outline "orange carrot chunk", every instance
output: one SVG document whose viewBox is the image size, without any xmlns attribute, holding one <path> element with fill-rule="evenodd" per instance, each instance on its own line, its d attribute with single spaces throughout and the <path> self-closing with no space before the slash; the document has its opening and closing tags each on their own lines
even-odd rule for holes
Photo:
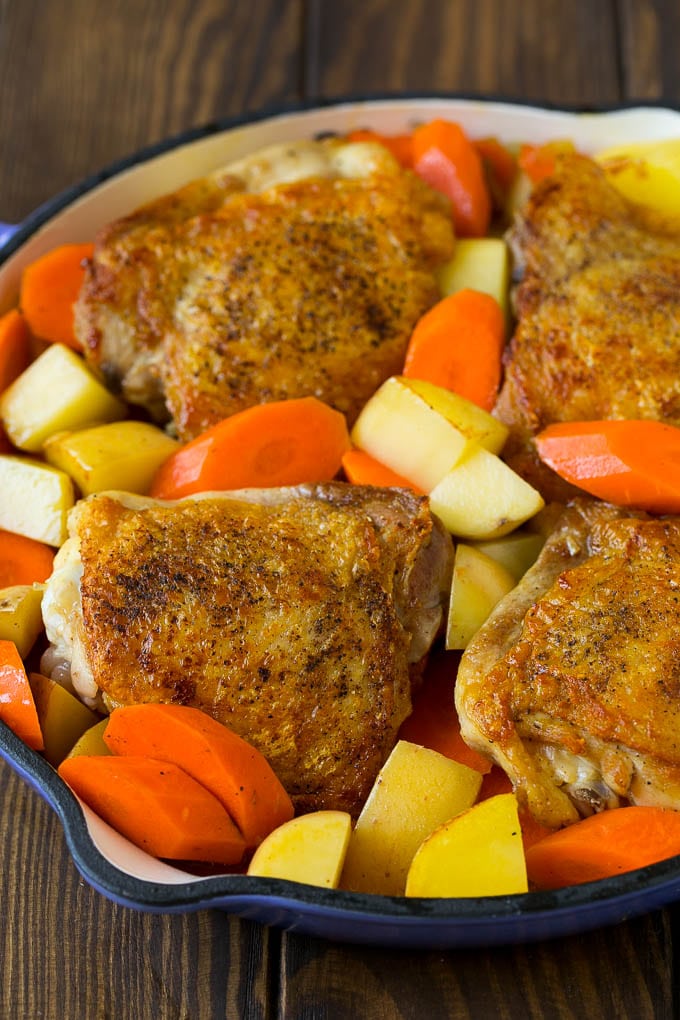
<svg viewBox="0 0 680 1020">
<path fill-rule="evenodd" d="M 111 826 L 136 845 L 155 857 L 175 860 L 208 862 L 225 865 L 237 865 L 246 853 L 244 841 L 225 809 L 211 793 L 174 764 L 141 757 L 89 756 L 82 755 L 66 759 L 59 765 L 58 773 L 82 801 Z"/>
<path fill-rule="evenodd" d="M 31 349 L 31 334 L 24 317 L 17 309 L 13 309 L 0 318 L 0 393 L 6 389 L 21 373 L 29 365 Z"/>
<path fill-rule="evenodd" d="M 339 472 L 343 455 L 350 445 L 346 421 L 341 413 L 312 396 L 257 405 L 224 419 L 174 453 L 160 467 L 151 486 L 151 495 L 156 498 L 175 499 L 200 491 L 236 489 L 246 487 L 269 487 L 330 480 Z"/>
<path fill-rule="evenodd" d="M 25 669 L 14 642 L 0 639 L 0 719 L 22 740 L 35 751 L 43 750 L 44 743 L 37 711 Z"/>
<path fill-rule="evenodd" d="M 476 140 L 473 143 L 482 160 L 488 186 L 494 205 L 501 209 L 505 206 L 509 193 L 518 171 L 517 161 L 511 152 L 494 136 Z"/>
<path fill-rule="evenodd" d="M 527 869 L 530 882 L 539 889 L 552 889 L 607 878 L 661 861 L 680 853 L 680 811 L 644 806 L 633 806 L 608 810 L 589 817 L 547 836 L 529 848 L 526 855 Z"/>
<path fill-rule="evenodd" d="M 534 184 L 553 174 L 555 170 L 557 156 L 561 153 L 575 152 L 574 144 L 566 140 L 545 143 L 541 145 L 527 144 L 521 145 L 518 160 L 518 165 Z"/>
<path fill-rule="evenodd" d="M 418 321 L 411 336 L 405 358 L 403 374 L 408 377 L 425 380 L 455 392 L 489 411 L 494 405 L 500 383 L 505 330 L 504 313 L 495 298 L 482 292 L 470 289 L 462 289 L 441 300 Z"/>
<path fill-rule="evenodd" d="M 40 583 L 45 582 L 52 572 L 55 550 L 41 542 L 15 533 L 0 530 L 0 588 L 18 585 L 29 585 L 35 582 Z"/>
<path fill-rule="evenodd" d="M 455 229 L 460 236 L 477 237 L 484 236 L 488 230 L 491 213 L 491 200 L 480 154 L 460 126 L 455 123 L 437 119 L 418 127 L 412 135 L 413 167 L 418 175 L 434 188 L 447 196 L 451 202 Z"/>
<path fill-rule="evenodd" d="M 357 449 L 351 449 L 344 454 L 342 460 L 342 466 L 347 479 L 351 482 L 358 485 L 371 485 L 381 487 L 394 487 L 407 488 L 419 495 L 424 495 L 423 491 L 419 489 L 411 482 L 365 452 Z"/>
<path fill-rule="evenodd" d="M 654 513 L 680 513 L 680 428 L 649 420 L 613 420 L 606 421 L 567 422 L 550 425 L 535 438 L 536 445 L 540 458 L 562 478 L 597 497 L 621 506 L 638 508 Z"/>
<path fill-rule="evenodd" d="M 410 134 L 386 135 L 367 129 L 357 129 L 349 133 L 347 137 L 350 142 L 360 142 L 365 141 L 378 143 L 387 148 L 404 168 L 413 168 L 412 138 Z"/>
<path fill-rule="evenodd" d="M 462 738 L 459 721 L 454 702 L 454 688 L 459 659 L 459 653 L 441 652 L 434 654 L 427 666 L 423 684 L 414 699 L 412 714 L 403 722 L 399 732 L 399 738 L 426 747 L 462 764 L 474 769 L 484 775 L 491 770 L 491 762 L 466 744 Z"/>
<path fill-rule="evenodd" d="M 241 832 L 248 848 L 253 849 L 275 828 L 292 818 L 294 813 L 292 802 L 264 756 L 250 744 L 228 728 L 194 707 L 151 703 L 114 709 L 103 735 L 106 746 L 116 755 L 133 755 L 173 762 L 209 790 L 229 813 Z"/>
<path fill-rule="evenodd" d="M 52 250 L 39 258 L 25 269 L 22 278 L 20 292 L 20 307 L 31 330 L 35 336 L 45 341 L 62 343 L 76 349 L 81 349 L 75 336 L 73 306 L 78 296 L 85 275 L 85 260 L 92 257 L 94 249 L 93 244 L 67 244 Z"/>
</svg>

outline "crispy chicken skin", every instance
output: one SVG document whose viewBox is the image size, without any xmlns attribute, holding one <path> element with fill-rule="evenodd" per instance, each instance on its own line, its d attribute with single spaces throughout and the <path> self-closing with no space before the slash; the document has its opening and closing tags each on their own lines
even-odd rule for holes
<svg viewBox="0 0 680 1020">
<path fill-rule="evenodd" d="M 538 560 L 516 589 L 503 600 L 463 654 L 455 694 L 465 740 L 501 765 L 538 822 L 558 828 L 594 811 L 628 802 L 680 809 L 680 518 L 650 518 L 595 502 L 576 501 L 565 510 Z"/>
<path fill-rule="evenodd" d="M 504 455 L 510 464 L 549 498 L 560 499 L 569 493 L 564 484 L 538 461 L 531 439 L 550 422 L 624 418 L 656 419 L 680 426 L 680 223 L 660 222 L 659 217 L 631 204 L 610 185 L 601 169 L 585 156 L 565 155 L 559 160 L 554 175 L 537 184 L 508 236 L 522 280 L 516 292 L 517 329 L 506 353 L 505 380 L 495 412 L 512 430 Z"/>
<path fill-rule="evenodd" d="M 76 308 L 76 331 L 91 365 L 131 403 L 144 406 L 158 420 L 172 419 L 180 438 L 189 439 L 226 416 L 260 402 L 314 395 L 347 414 L 350 424 L 375 389 L 390 375 L 400 372 L 411 329 L 417 320 L 439 297 L 434 271 L 454 250 L 448 202 L 399 165 L 382 146 L 332 140 L 275 147 L 149 204 L 101 231 Z"/>
<path fill-rule="evenodd" d="M 100 690 L 109 706 L 157 701 L 197 706 L 245 737 L 265 754 L 301 811 L 332 807 L 357 814 L 411 707 L 411 690 L 421 662 L 440 628 L 452 567 L 452 542 L 429 510 L 427 501 L 402 490 L 380 490 L 337 484 L 207 495 L 169 504 L 125 494 L 101 494 L 78 503 L 70 522 L 72 536 L 58 555 L 43 606 L 46 629 L 57 656 L 70 660 L 74 687 L 90 698 Z"/>
</svg>

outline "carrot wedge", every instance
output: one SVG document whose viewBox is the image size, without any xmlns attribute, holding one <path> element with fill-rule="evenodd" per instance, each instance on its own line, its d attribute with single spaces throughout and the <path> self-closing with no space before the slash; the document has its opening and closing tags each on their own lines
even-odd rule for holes
<svg viewBox="0 0 680 1020">
<path fill-rule="evenodd" d="M 422 686 L 414 698 L 412 714 L 402 723 L 399 733 L 399 738 L 428 748 L 471 768 L 484 775 L 492 769 L 492 763 L 465 743 L 461 735 L 460 724 L 454 702 L 454 688 L 459 658 L 458 653 L 442 652 L 434 655 L 428 663 Z"/>
<path fill-rule="evenodd" d="M 226 865 L 239 864 L 245 852 L 244 841 L 225 809 L 213 795 L 176 765 L 141 757 L 90 756 L 83 755 L 66 759 L 59 765 L 58 773 L 77 795 L 105 821 L 136 845 L 153 856 L 174 860 L 200 861 Z"/>
<path fill-rule="evenodd" d="M 24 317 L 17 309 L 12 309 L 0 318 L 0 393 L 4 391 L 21 373 L 29 365 L 31 349 L 31 337 L 29 329 Z"/>
<path fill-rule="evenodd" d="M 93 244 L 67 244 L 51 250 L 29 265 L 23 272 L 20 291 L 20 308 L 31 330 L 36 337 L 49 342 L 62 343 L 76 349 L 81 349 L 75 336 L 73 306 L 78 296 L 85 275 L 85 260 L 92 257 L 94 249 Z"/>
<path fill-rule="evenodd" d="M 494 297 L 482 292 L 467 288 L 456 292 L 441 300 L 418 320 L 411 336 L 406 352 L 403 375 L 427 381 L 455 392 L 488 411 L 494 406 L 501 378 L 501 364 L 505 332 L 504 312 Z"/>
<path fill-rule="evenodd" d="M 529 881 L 538 889 L 552 889 L 606 878 L 659 862 L 680 853 L 680 812 L 649 806 L 632 806 L 613 809 L 591 816 L 541 839 L 527 850 L 526 858 Z"/>
<path fill-rule="evenodd" d="M 419 495 L 424 495 L 425 493 L 408 480 L 374 458 L 364 451 L 357 449 L 351 449 L 344 454 L 342 460 L 342 466 L 347 479 L 354 484 L 361 485 L 371 485 L 381 487 L 394 487 L 407 488 Z"/>
<path fill-rule="evenodd" d="M 607 421 L 567 422 L 550 425 L 537 436 L 535 442 L 540 458 L 563 479 L 597 497 L 620 506 L 633 507 L 655 513 L 680 513 L 680 428 L 649 420 L 613 420 Z"/>
<path fill-rule="evenodd" d="M 416 128 L 412 137 L 413 168 L 416 174 L 451 200 L 454 225 L 457 235 L 471 237 L 482 237 L 487 233 L 491 215 L 491 198 L 487 185 L 481 156 L 459 124 L 437 119 Z"/>
<path fill-rule="evenodd" d="M 345 416 L 312 396 L 257 405 L 237 413 L 216 424 L 173 454 L 161 466 L 152 483 L 150 494 L 155 498 L 176 499 L 200 491 L 291 485 L 307 482 L 329 481 L 340 471 L 342 455 L 350 446 Z"/>
<path fill-rule="evenodd" d="M 27 674 L 14 642 L 0 639 L 0 719 L 21 739 L 34 750 L 43 750 L 44 742 L 37 711 Z"/>
<path fill-rule="evenodd" d="M 390 135 L 384 135 L 369 129 L 357 129 L 350 132 L 347 137 L 349 142 L 375 142 L 382 145 L 389 150 L 404 168 L 411 168 L 413 163 L 412 146 L 412 139 L 410 134 Z"/>
<path fill-rule="evenodd" d="M 54 548 L 36 540 L 11 532 L 0 530 L 0 588 L 43 582 L 51 575 L 55 552 Z"/>
<path fill-rule="evenodd" d="M 114 709 L 104 732 L 104 742 L 114 755 L 132 755 L 172 762 L 201 784 L 214 795 L 228 812 L 241 832 L 249 849 L 256 847 L 274 828 L 293 817 L 293 804 L 264 756 L 246 741 L 208 715 L 193 707 L 151 703 Z"/>
</svg>

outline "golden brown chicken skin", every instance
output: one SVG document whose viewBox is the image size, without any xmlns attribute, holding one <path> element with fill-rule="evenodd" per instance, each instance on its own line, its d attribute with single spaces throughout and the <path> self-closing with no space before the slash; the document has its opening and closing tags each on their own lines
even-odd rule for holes
<svg viewBox="0 0 680 1020">
<path fill-rule="evenodd" d="M 559 160 L 554 174 L 536 185 L 525 207 L 520 211 L 509 237 L 522 278 L 516 293 L 517 329 L 506 353 L 505 380 L 495 412 L 512 430 L 505 454 L 510 464 L 549 498 L 562 498 L 568 491 L 557 477 L 539 462 L 531 439 L 551 422 L 625 418 L 656 419 L 680 426 L 680 223 L 662 222 L 659 217 L 633 205 L 616 191 L 595 163 L 581 155 L 565 155 Z"/>
<path fill-rule="evenodd" d="M 544 826 L 560 827 L 594 811 L 628 802 L 680 809 L 680 518 L 655 519 L 641 514 L 628 514 L 606 504 L 577 502 L 565 511 L 539 559 L 514 592 L 502 601 L 463 655 L 455 694 L 465 740 L 488 755 L 505 769 L 521 798 Z"/>
<path fill-rule="evenodd" d="M 181 438 L 188 439 L 228 415 L 260 402 L 314 395 L 345 413 L 351 423 L 364 403 L 387 377 L 400 371 L 414 322 L 439 298 L 434 269 L 453 253 L 453 234 L 448 203 L 409 172 L 402 170 L 385 149 L 376 157 L 373 146 L 360 146 L 350 160 L 351 144 L 315 142 L 324 173 L 254 190 L 261 182 L 257 175 L 248 182 L 230 172 L 197 182 L 111 225 L 100 234 L 76 310 L 76 328 L 90 363 L 131 402 L 144 405 L 156 418 L 171 417 Z"/>
<path fill-rule="evenodd" d="M 232 728 L 264 752 L 300 811 L 333 807 L 357 814 L 411 707 L 411 690 L 419 664 L 439 630 L 451 573 L 452 541 L 429 512 L 427 502 L 404 491 L 365 489 L 339 484 L 294 489 L 256 490 L 163 503 L 139 497 L 102 495 L 80 502 L 71 520 L 73 537 L 60 553 L 43 608 L 49 636 L 57 642 L 71 626 L 72 681 L 82 689 L 84 673 L 111 706 L 157 701 L 196 706 Z M 73 556 L 80 575 L 79 600 L 63 579 L 73 575 Z"/>
</svg>

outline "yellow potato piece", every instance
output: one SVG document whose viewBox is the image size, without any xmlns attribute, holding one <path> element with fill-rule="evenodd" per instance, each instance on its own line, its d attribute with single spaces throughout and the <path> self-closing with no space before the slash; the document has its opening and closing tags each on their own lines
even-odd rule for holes
<svg viewBox="0 0 680 1020">
<path fill-rule="evenodd" d="M 388 895 L 403 895 L 408 871 L 414 854 L 425 838 L 443 822 L 473 805 L 483 780 L 479 773 L 432 750 L 403 740 L 398 742 L 382 769 L 358 819 L 350 840 L 340 885 L 343 889 Z"/>
<path fill-rule="evenodd" d="M 88 727 L 76 741 L 68 752 L 67 757 L 75 757 L 81 755 L 108 755 L 112 753 L 104 741 L 103 736 L 105 730 L 108 723 L 108 717 Z"/>
<path fill-rule="evenodd" d="M 611 184 L 631 201 L 647 206 L 671 218 L 680 218 L 680 138 L 671 140 L 631 143 L 609 148 L 598 153 L 595 158 L 603 168 Z"/>
<path fill-rule="evenodd" d="M 459 543 L 456 548 L 447 625 L 446 649 L 464 649 L 487 619 L 500 600 L 515 587 L 515 579 L 500 563 L 471 546 Z"/>
<path fill-rule="evenodd" d="M 14 642 L 21 657 L 25 659 L 43 628 L 41 608 L 44 586 L 39 584 L 11 586 L 0 590 L 0 640 L 9 640 Z"/>
<path fill-rule="evenodd" d="M 61 763 L 84 732 L 96 723 L 98 716 L 79 701 L 76 697 L 55 681 L 40 674 L 30 673 L 29 679 L 44 739 L 44 757 L 55 767 Z"/>
<path fill-rule="evenodd" d="M 328 888 L 337 888 L 351 832 L 351 816 L 346 812 L 331 810 L 323 810 L 297 817 L 281 825 L 266 837 L 254 853 L 248 869 L 248 875 L 283 879 Z"/>
<path fill-rule="evenodd" d="M 444 824 L 425 840 L 413 858 L 406 884 L 406 895 L 422 897 L 472 897 L 509 895 L 528 891 L 526 866 L 516 800 L 514 794 L 501 794 L 483 801 Z"/>
<path fill-rule="evenodd" d="M 50 464 L 67 472 L 84 496 L 110 489 L 121 490 L 139 494 L 147 493 L 157 469 L 180 445 L 157 427 L 148 423 L 127 420 L 103 424 L 74 432 L 58 433 L 47 440 L 44 449 L 45 457 Z"/>
<path fill-rule="evenodd" d="M 0 501 L 0 528 L 55 546 L 61 546 L 67 535 L 67 514 L 75 500 L 73 483 L 66 473 L 31 458 L 2 454 L 0 458 L 0 490 L 4 498 Z"/>
<path fill-rule="evenodd" d="M 507 436 L 507 428 L 480 408 L 456 394 L 428 382 L 395 376 L 387 380 L 364 406 L 352 430 L 352 443 L 426 492 L 433 488 L 464 456 L 474 441 L 497 451 L 502 447 Z"/>
<path fill-rule="evenodd" d="M 497 457 L 478 446 L 467 454 L 430 492 L 430 507 L 452 534 L 465 539 L 489 539 L 505 535 L 526 521 L 544 506 L 544 501 L 538 492 Z"/>
<path fill-rule="evenodd" d="M 519 582 L 526 572 L 534 564 L 546 540 L 541 534 L 527 532 L 521 533 L 516 532 L 498 539 L 476 543 L 475 548 L 498 562 Z"/>
<path fill-rule="evenodd" d="M 508 310 L 509 272 L 510 263 L 508 246 L 503 238 L 468 238 L 457 240 L 452 259 L 440 268 L 437 275 L 442 295 L 447 296 L 460 290 L 469 288 L 488 294 L 496 299 L 507 316 Z"/>
<path fill-rule="evenodd" d="M 0 418 L 9 438 L 16 447 L 27 452 L 39 452 L 48 437 L 62 430 L 75 429 L 97 422 L 111 421 L 125 417 L 127 408 L 98 381 L 78 354 L 61 344 L 52 344 L 0 395 Z"/>
</svg>

